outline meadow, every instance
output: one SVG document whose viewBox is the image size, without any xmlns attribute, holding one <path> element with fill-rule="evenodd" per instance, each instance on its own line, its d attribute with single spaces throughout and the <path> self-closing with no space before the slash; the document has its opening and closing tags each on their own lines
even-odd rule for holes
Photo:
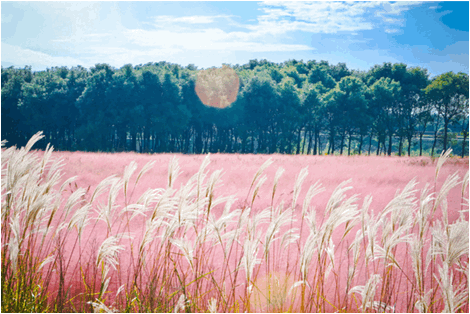
<svg viewBox="0 0 470 314">
<path fill-rule="evenodd" d="M 37 133 L 24 148 L 2 148 L 2 312 L 383 312 L 469 312 L 468 275 L 469 233 L 468 226 L 468 158 L 450 157 L 451 150 L 437 158 L 421 157 L 266 155 L 211 154 L 207 155 L 61 152 L 30 150 L 42 136 Z"/>
</svg>

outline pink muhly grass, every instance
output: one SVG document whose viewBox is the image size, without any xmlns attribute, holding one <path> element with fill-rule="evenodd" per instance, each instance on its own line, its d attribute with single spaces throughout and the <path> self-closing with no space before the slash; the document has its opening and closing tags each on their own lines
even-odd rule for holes
<svg viewBox="0 0 470 314">
<path fill-rule="evenodd" d="M 67 153 L 52 153 L 52 147 L 43 152 L 30 152 L 33 143 L 42 137 L 39 133 L 23 148 L 4 149 L 2 153 L 2 311 L 141 311 L 162 312 L 327 311 L 468 311 L 468 173 L 463 175 L 463 166 L 446 152 L 438 160 L 436 169 L 408 158 L 364 157 L 339 157 L 263 155 L 231 156 L 216 154 L 206 156 Z M 359 195 L 367 195 L 359 207 Z M 430 187 L 426 182 L 434 182 L 434 191 Z"/>
</svg>

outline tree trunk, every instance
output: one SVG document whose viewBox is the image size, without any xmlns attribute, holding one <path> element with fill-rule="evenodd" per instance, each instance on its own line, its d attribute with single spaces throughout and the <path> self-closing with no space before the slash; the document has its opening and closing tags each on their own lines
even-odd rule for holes
<svg viewBox="0 0 470 314">
<path fill-rule="evenodd" d="M 361 133 L 360 141 L 359 150 L 359 155 L 361 155 L 362 147 L 363 143 L 363 139 L 364 135 Z"/>
<path fill-rule="evenodd" d="M 409 136 L 408 139 L 408 156 L 412 155 L 411 154 L 412 138 L 412 136 Z"/>
<path fill-rule="evenodd" d="M 392 134 L 390 134 L 389 137 L 389 143 L 388 152 L 388 156 L 391 156 L 392 148 Z"/>
<path fill-rule="evenodd" d="M 434 139 L 432 149 L 431 156 L 435 155 L 434 154 L 434 151 L 437 140 L 437 136 L 438 130 L 436 126 L 436 129 L 434 133 Z"/>
<path fill-rule="evenodd" d="M 403 137 L 404 136 L 400 135 L 399 140 L 399 156 L 403 155 L 402 154 L 403 146 Z"/>
<path fill-rule="evenodd" d="M 321 149 L 320 136 L 320 131 L 318 128 L 316 131 L 315 129 L 314 140 L 314 149 L 315 155 L 321 155 L 322 153 Z"/>
<path fill-rule="evenodd" d="M 297 155 L 300 154 L 301 138 L 301 136 L 302 128 L 300 128 L 298 133 L 297 142 L 297 148 L 296 153 Z"/>
<path fill-rule="evenodd" d="M 322 153 L 322 148 L 321 141 L 320 132 L 318 132 L 320 131 L 316 132 L 316 140 L 315 138 L 316 142 L 318 139 L 318 145 L 316 151 L 318 152 L 315 154 L 321 155 Z"/>
<path fill-rule="evenodd" d="M 468 129 L 469 125 L 468 122 L 465 126 L 463 123 L 464 127 L 462 133 L 463 133 L 462 150 L 461 157 L 463 158 L 465 156 L 465 152 L 466 140 L 468 136 Z"/>
<path fill-rule="evenodd" d="M 309 133 L 306 129 L 304 132 L 304 139 L 302 147 L 302 154 L 306 153 L 305 152 L 305 147 L 307 140 L 308 137 L 309 139 L 308 133 Z"/>
<path fill-rule="evenodd" d="M 377 147 L 376 155 L 379 156 L 380 152 L 381 138 L 383 137 L 379 134 L 378 133 L 377 140 L 378 140 Z"/>
<path fill-rule="evenodd" d="M 328 154 L 333 154 L 334 156 L 335 146 L 335 136 L 334 131 L 331 131 L 330 134 L 330 141 L 328 150 Z"/>
<path fill-rule="evenodd" d="M 309 148 L 313 140 L 313 155 L 317 155 L 318 148 L 317 147 L 317 133 L 318 133 L 316 129 L 310 135 Z M 310 151 L 309 152 L 310 154 Z"/>
<path fill-rule="evenodd" d="M 351 144 L 352 139 L 352 135 L 350 134 L 349 133 L 348 146 L 348 156 L 350 156 Z"/>
<path fill-rule="evenodd" d="M 424 133 L 420 133 L 420 151 L 419 156 L 422 156 L 422 140 Z"/>
<path fill-rule="evenodd" d="M 344 141 L 346 133 L 344 130 L 341 136 L 341 140 L 340 155 L 344 154 L 343 153 Z"/>
<path fill-rule="evenodd" d="M 447 149 L 447 131 L 449 122 L 446 118 L 444 121 L 444 151 L 448 150 Z"/>
</svg>

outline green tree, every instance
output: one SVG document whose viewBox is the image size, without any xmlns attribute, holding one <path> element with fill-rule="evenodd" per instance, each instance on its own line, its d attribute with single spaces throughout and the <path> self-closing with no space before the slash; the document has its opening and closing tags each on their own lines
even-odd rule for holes
<svg viewBox="0 0 470 314">
<path fill-rule="evenodd" d="M 259 140 L 261 145 L 270 147 L 269 152 L 277 151 L 278 137 L 282 123 L 279 119 L 279 97 L 276 91 L 274 84 L 271 80 L 261 80 L 255 76 L 245 87 L 242 91 L 240 100 L 243 107 L 243 123 L 246 127 L 242 131 L 246 132 L 242 138 L 242 148 L 243 152 L 247 152 L 247 140 L 250 136 L 251 152 L 255 152 L 255 141 Z"/>
<path fill-rule="evenodd" d="M 383 144 L 385 148 L 385 141 L 387 135 L 389 138 L 389 144 L 387 153 L 390 157 L 392 149 L 392 138 L 395 131 L 397 116 L 396 112 L 398 107 L 397 105 L 401 92 L 401 88 L 399 83 L 388 78 L 383 77 L 378 80 L 370 87 L 371 99 L 370 103 L 372 115 L 375 117 L 374 128 L 378 137 L 377 156 L 380 152 L 380 145 Z"/>
<path fill-rule="evenodd" d="M 465 154 L 466 150 L 466 145 L 467 139 L 469 135 L 469 112 L 468 99 L 465 101 L 468 103 L 464 106 L 464 110 L 459 118 L 461 127 L 461 133 L 463 137 L 462 142 L 462 146 L 461 157 L 463 158 Z M 461 97 L 465 97 L 462 94 Z"/>
<path fill-rule="evenodd" d="M 319 152 L 319 144 L 320 132 L 323 127 L 323 120 L 322 110 L 324 106 L 320 92 L 318 92 L 317 86 L 312 84 L 307 84 L 304 89 L 304 98 L 302 107 L 305 114 L 306 125 L 308 137 L 308 141 L 307 154 L 309 154 L 312 148 L 314 156 Z M 321 85 L 321 83 L 317 83 L 317 85 Z M 311 146 L 313 141 L 313 147 Z"/>
<path fill-rule="evenodd" d="M 364 95 L 366 87 L 361 80 L 352 76 L 348 76 L 342 78 L 335 89 L 332 92 L 332 99 L 335 103 L 337 118 L 341 135 L 340 154 L 342 154 L 346 135 L 348 135 L 348 155 L 350 155 L 353 134 L 359 130 L 363 121 L 362 121 L 367 111 L 367 102 Z"/>
<path fill-rule="evenodd" d="M 1 93 L 1 104 L 2 140 L 7 140 L 9 145 L 25 145 L 29 137 L 28 122 L 24 117 L 24 111 L 21 107 L 23 94 L 22 87 L 25 83 L 31 80 L 31 67 L 26 67 L 23 69 L 15 69 L 12 67 L 5 69 L 2 66 L 1 73 L 2 84 Z"/>
<path fill-rule="evenodd" d="M 97 150 L 110 150 L 110 138 L 114 136 L 112 118 L 110 112 L 110 105 L 107 100 L 106 90 L 113 84 L 113 77 L 114 71 L 108 64 L 98 64 L 90 69 L 91 74 L 88 78 L 85 90 L 79 98 L 77 104 L 80 114 L 79 122 L 80 126 L 77 129 L 78 145 L 79 149 L 96 151 Z"/>
<path fill-rule="evenodd" d="M 448 72 L 434 78 L 432 82 L 425 89 L 426 95 L 435 102 L 440 103 L 436 108 L 438 115 L 442 117 L 444 125 L 444 151 L 447 150 L 447 138 L 449 125 L 456 119 L 461 116 L 464 111 L 467 104 L 469 89 L 469 79 L 467 74 L 460 72 L 456 74 L 452 72 Z"/>
<path fill-rule="evenodd" d="M 295 85 L 294 79 L 285 78 L 279 87 L 278 115 L 275 119 L 281 131 L 281 153 L 292 153 L 294 148 L 294 144 L 297 143 L 297 153 L 300 153 L 301 133 L 306 124 L 306 120 L 301 106 L 301 102 L 298 91 Z M 298 137 L 295 139 L 295 134 Z"/>
<path fill-rule="evenodd" d="M 418 102 L 420 103 L 419 104 L 416 110 L 417 132 L 419 136 L 419 145 L 420 149 L 419 156 L 422 156 L 423 146 L 423 137 L 429 124 L 433 122 L 434 118 L 432 114 L 432 106 L 423 96 L 423 100 Z"/>
<path fill-rule="evenodd" d="M 324 87 L 328 89 L 332 89 L 336 86 L 336 82 L 332 76 L 328 73 L 328 69 L 326 65 L 324 64 L 322 65 L 311 65 L 311 69 L 308 76 L 308 82 L 312 84 L 316 83 L 321 82 Z"/>
</svg>

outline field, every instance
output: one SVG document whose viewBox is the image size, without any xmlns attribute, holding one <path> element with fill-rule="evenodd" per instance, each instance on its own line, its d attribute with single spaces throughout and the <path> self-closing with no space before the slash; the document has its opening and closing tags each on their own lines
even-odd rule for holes
<svg viewBox="0 0 470 314">
<path fill-rule="evenodd" d="M 468 159 L 444 156 L 440 158 L 420 157 L 244 155 L 213 154 L 207 155 L 53 152 L 4 149 L 2 153 L 2 312 L 44 311 L 195 312 L 415 312 L 468 311 Z M 63 168 L 55 166 L 58 159 L 62 160 Z"/>
</svg>

